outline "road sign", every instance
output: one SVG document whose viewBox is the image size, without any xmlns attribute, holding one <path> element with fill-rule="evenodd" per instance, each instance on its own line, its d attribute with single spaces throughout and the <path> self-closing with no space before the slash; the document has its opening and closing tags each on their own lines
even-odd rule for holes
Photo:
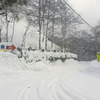
<svg viewBox="0 0 100 100">
<path fill-rule="evenodd" d="M 100 52 L 97 52 L 97 61 L 100 61 Z"/>
<path fill-rule="evenodd" d="M 0 43 L 0 51 L 4 51 L 5 52 L 9 51 L 13 51 L 17 48 L 13 45 L 15 44 L 9 43 Z"/>
<path fill-rule="evenodd" d="M 16 48 L 13 44 L 11 45 L 7 45 L 6 48 L 8 50 L 14 51 Z"/>
</svg>

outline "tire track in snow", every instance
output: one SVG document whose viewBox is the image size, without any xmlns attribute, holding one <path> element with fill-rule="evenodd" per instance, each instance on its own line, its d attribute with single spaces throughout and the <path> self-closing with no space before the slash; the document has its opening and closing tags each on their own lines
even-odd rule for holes
<svg viewBox="0 0 100 100">
<path fill-rule="evenodd" d="M 66 74 L 67 77 L 69 77 L 74 73 L 65 73 L 61 74 L 58 81 L 56 85 L 56 89 L 55 87 L 57 95 L 58 96 L 60 100 L 73 100 L 73 98 L 72 98 L 67 94 L 63 91 L 62 87 L 60 87 L 60 85 L 63 81 L 62 80 L 63 76 Z"/>
<path fill-rule="evenodd" d="M 40 80 L 42 81 L 40 82 L 39 83 L 36 87 L 37 87 L 37 91 L 39 95 L 41 98 L 40 100 L 60 100 L 57 96 L 55 89 L 55 85 L 53 85 L 57 83 L 56 82 L 59 78 L 60 75 L 56 74 L 58 75 L 47 75 L 49 76 L 46 75 L 44 79 Z"/>
<path fill-rule="evenodd" d="M 30 95 L 29 97 L 30 90 L 31 89 L 27 87 L 30 87 L 30 84 L 29 84 L 23 88 L 18 95 L 17 99 L 15 100 L 30 100 Z"/>
<path fill-rule="evenodd" d="M 32 87 L 33 87 L 34 84 L 34 87 L 36 83 L 36 79 L 35 77 L 33 81 L 29 81 L 31 82 L 25 86 L 20 92 L 18 95 L 16 100 L 31 100 L 31 93 L 32 89 L 34 90 Z M 35 96 L 35 100 L 40 100 L 40 99 L 36 92 L 33 92 L 32 96 L 33 94 Z M 37 90 L 35 90 L 35 91 L 36 91 Z"/>
<path fill-rule="evenodd" d="M 63 81 L 58 85 L 62 88 L 62 89 L 68 96 L 72 98 L 72 100 L 94 100 L 92 99 L 91 99 L 80 94 L 70 89 L 67 85 L 68 79 L 66 81 L 64 80 L 68 77 L 65 75 L 64 74 L 61 80 Z M 65 79 L 65 77 L 66 77 L 66 78 Z"/>
<path fill-rule="evenodd" d="M 55 89 L 56 87 L 56 85 L 58 81 L 56 80 L 59 80 L 60 75 L 59 74 L 55 75 L 56 74 L 52 75 L 47 75 L 43 74 L 45 75 L 41 77 L 40 75 L 37 79 L 37 80 L 34 81 L 29 84 L 22 89 L 19 94 L 17 98 L 17 100 L 33 100 L 33 98 L 36 100 L 60 100 L 57 94 Z M 27 87 L 31 87 L 32 88 L 27 88 Z M 39 77 L 40 80 L 38 80 Z"/>
<path fill-rule="evenodd" d="M 17 99 L 15 100 L 92 100 L 81 95 L 76 93 L 70 89 L 69 89 L 67 85 L 68 79 L 70 76 L 76 74 L 72 72 L 65 73 L 64 71 L 64 73 L 61 71 L 59 71 L 55 74 L 54 74 L 51 72 L 47 73 L 49 72 L 43 73 L 38 73 L 41 74 L 37 77 L 26 86 L 25 87 L 19 94 Z"/>
</svg>

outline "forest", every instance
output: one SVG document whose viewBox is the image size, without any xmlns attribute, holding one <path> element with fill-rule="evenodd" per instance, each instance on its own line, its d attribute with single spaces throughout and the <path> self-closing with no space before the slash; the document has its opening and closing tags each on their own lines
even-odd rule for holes
<svg viewBox="0 0 100 100">
<path fill-rule="evenodd" d="M 80 17 L 75 14 L 66 3 L 66 1 L 64 0 L 0 0 L 0 42 L 14 42 L 14 38 L 13 40 L 15 34 L 16 24 L 17 23 L 25 18 L 25 22 L 27 25 L 27 27 L 25 27 L 25 31 L 23 33 L 22 37 L 22 41 L 20 44 L 21 47 L 25 47 L 27 36 L 29 30 L 32 29 L 36 28 L 37 30 L 36 34 L 38 35 L 38 48 L 36 48 L 42 50 L 40 49 L 48 50 L 48 41 L 51 41 L 51 48 L 49 49 L 53 49 L 54 44 L 58 45 L 64 53 L 65 52 L 72 52 L 78 55 L 78 59 L 79 61 L 82 60 L 88 61 L 96 59 L 96 53 L 99 52 L 100 52 L 100 24 L 99 24 L 91 29 L 89 29 L 89 31 L 85 29 L 80 29 L 80 25 L 81 27 L 84 23 L 80 18 Z M 42 41 L 44 44 L 44 48 L 42 48 Z M 6 30 L 4 31 L 6 32 L 2 32 L 2 29 Z M 12 30 L 12 32 L 9 32 L 9 30 Z M 33 32 L 30 33 L 31 35 L 35 32 L 31 33 Z M 9 26 L 12 25 L 12 27 Z"/>
</svg>

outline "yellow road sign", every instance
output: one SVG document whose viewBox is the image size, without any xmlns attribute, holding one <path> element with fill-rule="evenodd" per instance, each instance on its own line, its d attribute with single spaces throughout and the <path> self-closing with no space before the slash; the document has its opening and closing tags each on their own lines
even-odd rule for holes
<svg viewBox="0 0 100 100">
<path fill-rule="evenodd" d="M 97 61 L 100 61 L 100 52 L 97 52 Z"/>
</svg>

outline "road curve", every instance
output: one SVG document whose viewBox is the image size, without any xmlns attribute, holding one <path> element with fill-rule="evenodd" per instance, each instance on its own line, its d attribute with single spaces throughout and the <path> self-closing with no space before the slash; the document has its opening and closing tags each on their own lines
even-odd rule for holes
<svg viewBox="0 0 100 100">
<path fill-rule="evenodd" d="M 21 78 L 20 81 L 15 81 L 6 85 L 5 85 L 1 88 L 0 93 L 1 96 L 0 97 L 2 100 L 7 100 L 5 99 L 10 100 L 90 100 L 90 99 L 83 96 L 70 89 L 67 85 L 68 81 L 69 83 L 69 78 L 73 76 L 75 75 L 73 74 L 76 74 L 79 69 L 75 70 L 77 71 L 71 69 L 63 68 L 59 68 L 58 70 L 42 71 L 34 73 L 36 74 L 31 74 L 31 76 L 26 78 L 24 81 L 21 81 Z M 1 90 L 2 90 L 4 91 L 1 92 Z M 4 95 L 5 93 L 5 97 Z"/>
</svg>

